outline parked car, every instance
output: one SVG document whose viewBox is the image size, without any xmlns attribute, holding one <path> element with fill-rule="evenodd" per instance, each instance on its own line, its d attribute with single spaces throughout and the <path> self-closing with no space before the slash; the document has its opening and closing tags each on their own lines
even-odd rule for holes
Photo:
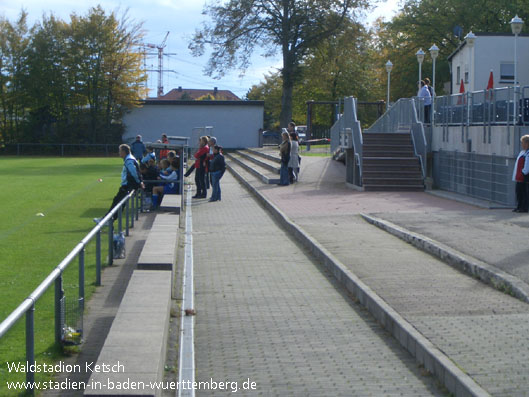
<svg viewBox="0 0 529 397">
<path fill-rule="evenodd" d="M 295 130 L 298 136 L 300 144 L 306 140 L 306 136 L 307 126 L 303 125 L 299 126 L 297 126 L 296 125 Z"/>
<path fill-rule="evenodd" d="M 263 144 L 277 144 L 279 143 L 281 139 L 281 135 L 280 131 L 268 130 L 267 131 L 263 131 L 262 135 L 263 139 Z"/>
</svg>

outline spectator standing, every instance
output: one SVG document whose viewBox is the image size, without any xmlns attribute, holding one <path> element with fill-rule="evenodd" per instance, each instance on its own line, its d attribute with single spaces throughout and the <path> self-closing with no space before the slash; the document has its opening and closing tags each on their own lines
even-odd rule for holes
<svg viewBox="0 0 529 397">
<path fill-rule="evenodd" d="M 424 107 L 424 123 L 430 124 L 431 100 L 431 96 L 430 91 L 424 80 L 423 79 L 420 83 L 421 85 L 421 89 L 419 93 L 419 98 L 423 99 Z"/>
<path fill-rule="evenodd" d="M 161 149 L 160 152 L 160 159 L 167 158 L 169 151 L 169 149 Z M 162 143 L 165 144 L 170 144 L 166 134 L 162 134 Z"/>
<path fill-rule="evenodd" d="M 207 193 L 205 175 L 207 158 L 209 151 L 209 147 L 207 143 L 208 141 L 207 137 L 203 136 L 199 138 L 199 149 L 194 153 L 195 162 L 194 166 L 195 172 L 195 181 L 197 188 L 197 194 L 192 198 L 207 198 Z"/>
<path fill-rule="evenodd" d="M 144 188 L 143 182 L 141 180 L 141 175 L 137 161 L 131 153 L 129 145 L 123 144 L 119 146 L 119 155 L 124 160 L 121 176 L 121 183 L 118 192 L 115 196 L 107 214 L 124 198 L 132 191 L 140 187 Z M 99 223 L 102 218 L 93 218 L 94 222 Z M 114 221 L 118 218 L 118 213 L 116 212 L 113 216 Z"/>
<path fill-rule="evenodd" d="M 142 141 L 142 137 L 141 135 L 137 135 L 135 140 L 131 145 L 131 151 L 133 155 L 137 160 L 141 160 L 143 156 L 143 154 L 146 150 L 146 146 L 145 145 Z"/>
<path fill-rule="evenodd" d="M 288 166 L 290 158 L 291 145 L 289 133 L 285 131 L 282 134 L 282 141 L 279 147 L 281 159 L 280 177 L 280 181 L 278 185 L 285 186 L 289 185 L 289 181 Z"/>
<path fill-rule="evenodd" d="M 211 176 L 212 184 L 212 195 L 209 201 L 212 202 L 217 201 L 221 201 L 221 194 L 220 181 L 226 169 L 224 156 L 222 154 L 222 147 L 215 145 L 213 149 L 214 156 L 210 163 L 209 172 Z"/>
<path fill-rule="evenodd" d="M 516 191 L 517 206 L 512 212 L 520 212 L 527 213 L 529 209 L 529 167 L 529 135 L 525 135 L 521 137 L 521 145 L 522 149 L 517 157 L 513 173 L 513 179 L 516 183 L 515 193 Z"/>
<path fill-rule="evenodd" d="M 288 170 L 290 183 L 292 184 L 298 180 L 299 162 L 299 142 L 298 137 L 295 131 L 290 133 L 291 147 L 290 154 L 290 158 L 288 164 Z"/>
</svg>

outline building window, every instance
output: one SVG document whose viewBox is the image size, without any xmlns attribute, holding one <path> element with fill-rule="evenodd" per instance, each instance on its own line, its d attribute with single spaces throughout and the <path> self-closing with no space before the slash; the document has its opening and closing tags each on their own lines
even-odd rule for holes
<svg viewBox="0 0 529 397">
<path fill-rule="evenodd" d="M 465 83 L 468 84 L 469 82 L 469 72 L 467 72 L 469 71 L 465 72 Z"/>
<path fill-rule="evenodd" d="M 460 66 L 457 66 L 457 78 L 456 80 L 458 85 L 460 84 L 461 78 L 461 73 Z"/>
<path fill-rule="evenodd" d="M 513 82 L 514 80 L 514 63 L 512 62 L 502 62 L 500 65 L 500 82 L 506 81 Z"/>
</svg>

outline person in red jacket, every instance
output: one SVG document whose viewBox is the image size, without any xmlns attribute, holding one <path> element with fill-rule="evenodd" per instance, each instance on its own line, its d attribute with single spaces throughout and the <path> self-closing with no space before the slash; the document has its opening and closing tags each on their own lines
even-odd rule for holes
<svg viewBox="0 0 529 397">
<path fill-rule="evenodd" d="M 160 152 L 160 159 L 166 158 L 168 157 L 169 149 L 161 149 Z M 164 144 L 168 144 L 170 143 L 168 139 L 166 133 L 162 134 L 162 143 Z"/>
<path fill-rule="evenodd" d="M 209 152 L 208 140 L 206 136 L 202 136 L 199 140 L 199 146 L 198 150 L 194 153 L 195 162 L 194 166 L 195 172 L 195 181 L 197 188 L 197 194 L 192 198 L 206 198 L 207 196 L 206 182 L 205 180 L 207 163 L 207 159 Z"/>
</svg>

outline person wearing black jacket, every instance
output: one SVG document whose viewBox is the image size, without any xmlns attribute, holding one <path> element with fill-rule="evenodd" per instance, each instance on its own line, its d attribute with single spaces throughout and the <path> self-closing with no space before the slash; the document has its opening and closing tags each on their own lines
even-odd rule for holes
<svg viewBox="0 0 529 397">
<path fill-rule="evenodd" d="M 217 201 L 221 201 L 221 194 L 220 181 L 226 169 L 224 156 L 222 154 L 222 146 L 215 145 L 213 149 L 213 158 L 210 162 L 209 167 L 209 173 L 211 177 L 212 187 L 212 193 L 211 197 L 209 201 L 212 202 Z"/>
</svg>

